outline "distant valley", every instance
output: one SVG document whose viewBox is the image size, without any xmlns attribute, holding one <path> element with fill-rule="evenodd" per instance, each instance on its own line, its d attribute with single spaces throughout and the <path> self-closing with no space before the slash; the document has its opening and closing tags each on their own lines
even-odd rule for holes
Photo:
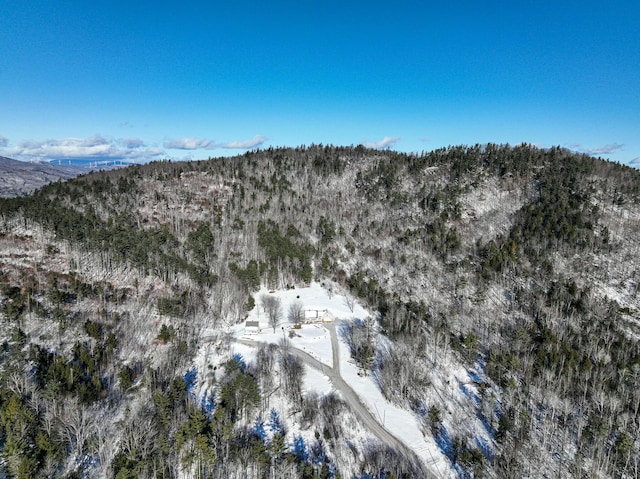
<svg viewBox="0 0 640 479">
<path fill-rule="evenodd" d="M 50 162 L 24 162 L 5 157 L 0 157 L 0 197 L 8 197 L 21 196 L 30 193 L 36 189 L 55 181 L 68 179 L 100 169 L 105 170 L 123 166 L 113 162 L 105 163 L 87 161 L 67 160 L 66 164 Z"/>
</svg>

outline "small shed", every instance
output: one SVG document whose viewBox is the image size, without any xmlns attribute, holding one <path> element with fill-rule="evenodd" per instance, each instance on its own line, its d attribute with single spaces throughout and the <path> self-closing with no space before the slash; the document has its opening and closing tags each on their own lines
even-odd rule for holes
<svg viewBox="0 0 640 479">
<path fill-rule="evenodd" d="M 257 321 L 246 321 L 245 326 L 245 333 L 248 334 L 258 334 L 260 333 L 260 329 L 259 322 Z"/>
</svg>

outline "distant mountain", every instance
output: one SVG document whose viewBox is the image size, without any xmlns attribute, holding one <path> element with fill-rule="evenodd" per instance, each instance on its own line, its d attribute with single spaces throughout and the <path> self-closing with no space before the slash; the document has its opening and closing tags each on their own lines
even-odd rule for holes
<svg viewBox="0 0 640 479">
<path fill-rule="evenodd" d="M 0 156 L 0 196 L 5 198 L 25 195 L 47 184 L 60 180 L 66 180 L 92 171 L 116 169 L 130 164 L 119 162 L 90 162 L 82 160 L 69 160 L 69 164 L 55 164 L 47 162 L 26 162 Z"/>
<path fill-rule="evenodd" d="M 84 173 L 88 172 L 89 168 L 69 165 L 52 165 L 48 163 L 36 163 L 20 161 L 4 157 L 0 157 L 0 197 L 10 197 L 21 196 L 29 193 L 46 184 L 60 180 L 66 180 Z"/>
</svg>

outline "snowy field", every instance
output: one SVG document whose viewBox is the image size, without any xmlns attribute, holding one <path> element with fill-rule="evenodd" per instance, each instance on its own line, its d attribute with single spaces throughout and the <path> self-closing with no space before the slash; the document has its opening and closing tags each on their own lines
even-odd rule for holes
<svg viewBox="0 0 640 479">
<path fill-rule="evenodd" d="M 260 325 L 260 334 L 247 333 L 244 323 L 234 326 L 231 331 L 233 336 L 240 339 L 277 344 L 286 337 L 292 346 L 304 351 L 328 366 L 333 367 L 332 352 L 329 332 L 321 322 L 302 325 L 301 329 L 293 329 L 293 323 L 288 321 L 287 316 L 290 305 L 297 301 L 301 302 L 305 311 L 314 312 L 327 312 L 327 317 L 338 323 L 352 320 L 356 318 L 365 319 L 370 314 L 356 302 L 348 303 L 348 299 L 344 295 L 332 294 L 318 283 L 312 283 L 310 287 L 271 292 L 264 288 L 254 295 L 256 305 L 247 317 L 247 321 L 258 321 Z M 282 322 L 274 329 L 270 325 L 267 317 L 261 305 L 261 299 L 263 295 L 274 296 L 280 298 L 282 305 Z"/>
</svg>

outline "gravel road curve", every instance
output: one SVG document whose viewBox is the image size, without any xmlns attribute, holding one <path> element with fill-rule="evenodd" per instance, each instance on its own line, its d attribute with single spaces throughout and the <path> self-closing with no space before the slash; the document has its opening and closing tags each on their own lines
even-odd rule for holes
<svg viewBox="0 0 640 479">
<path fill-rule="evenodd" d="M 381 424 L 364 404 L 356 392 L 345 382 L 340 373 L 340 354 L 335 322 L 324 326 L 330 331 L 332 347 L 333 367 L 326 365 L 307 353 L 294 347 L 289 347 L 288 352 L 302 360 L 305 364 L 321 372 L 328 377 L 335 389 L 341 393 L 342 397 L 366 428 L 382 442 L 399 452 L 406 454 L 409 458 L 417 464 L 421 463 L 415 454 L 402 441 L 392 434 Z M 234 339 L 237 343 L 255 347 L 260 343 L 252 340 Z M 437 478 L 431 471 L 424 471 L 425 478 Z"/>
</svg>

